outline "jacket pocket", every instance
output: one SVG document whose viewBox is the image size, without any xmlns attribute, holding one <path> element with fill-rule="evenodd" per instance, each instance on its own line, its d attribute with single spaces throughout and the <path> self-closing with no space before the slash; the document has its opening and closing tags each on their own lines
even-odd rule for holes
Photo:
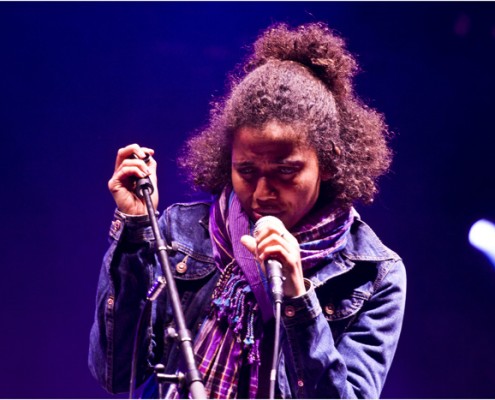
<svg viewBox="0 0 495 400">
<path fill-rule="evenodd" d="M 212 274 L 215 270 L 215 264 L 213 258 L 203 254 L 198 253 L 185 246 L 178 244 L 179 249 L 171 254 L 169 257 L 170 265 L 175 279 L 180 280 L 200 280 Z"/>
<path fill-rule="evenodd" d="M 325 317 L 329 324 L 335 342 L 337 342 L 341 336 L 349 327 L 354 319 L 354 316 L 358 315 L 362 309 L 367 299 L 366 295 L 359 291 L 355 290 L 347 296 L 339 297 L 341 296 L 328 296 L 321 304 L 322 310 Z"/>
<path fill-rule="evenodd" d="M 331 328 L 335 340 L 337 340 L 348 328 L 354 319 L 360 312 L 373 293 L 373 283 L 376 278 L 376 269 L 374 265 L 357 265 L 352 269 L 345 273 L 337 277 L 331 278 L 317 289 L 317 294 L 323 313 Z"/>
<path fill-rule="evenodd" d="M 348 318 L 358 313 L 361 308 L 362 308 L 365 301 L 368 297 L 363 293 L 355 289 L 349 296 L 339 297 L 330 296 L 322 301 L 321 306 L 326 319 L 330 322 L 337 321 Z"/>
</svg>

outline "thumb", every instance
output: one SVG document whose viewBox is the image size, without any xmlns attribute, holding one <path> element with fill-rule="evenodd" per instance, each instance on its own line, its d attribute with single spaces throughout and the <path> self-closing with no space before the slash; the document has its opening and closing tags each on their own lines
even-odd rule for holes
<svg viewBox="0 0 495 400">
<path fill-rule="evenodd" d="M 255 238 L 251 236 L 247 235 L 243 235 L 240 240 L 243 245 L 254 255 L 252 256 L 256 256 L 257 251 L 257 246 Z"/>
</svg>

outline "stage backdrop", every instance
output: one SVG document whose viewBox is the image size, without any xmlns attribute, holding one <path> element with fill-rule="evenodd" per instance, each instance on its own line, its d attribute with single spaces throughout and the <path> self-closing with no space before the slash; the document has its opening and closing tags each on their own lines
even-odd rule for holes
<svg viewBox="0 0 495 400">
<path fill-rule="evenodd" d="M 159 167 L 160 207 L 194 198 L 175 168 L 178 148 L 186 137 L 207 122 L 209 103 L 224 93 L 227 73 L 246 55 L 246 46 L 269 24 L 280 21 L 292 24 L 322 20 L 342 34 L 362 65 L 356 88 L 364 100 L 385 113 L 391 130 L 397 133 L 392 143 L 396 156 L 389 175 L 383 179 L 380 194 L 373 206 L 357 208 L 387 244 L 403 256 L 408 272 L 408 299 L 402 338 L 382 396 L 396 398 L 495 397 L 495 271 L 487 259 L 467 242 L 469 226 L 482 217 L 495 221 L 494 138 L 495 4 L 482 2 L 332 3 L 323 2 L 157 3 L 116 2 L 48 3 L 0 2 L 0 115 L 2 183 L 1 197 L 0 354 L 0 398 L 76 398 L 109 397 L 91 377 L 87 367 L 88 336 L 93 317 L 96 284 L 114 206 L 107 187 L 118 148 L 134 142 L 155 148 Z"/>
</svg>

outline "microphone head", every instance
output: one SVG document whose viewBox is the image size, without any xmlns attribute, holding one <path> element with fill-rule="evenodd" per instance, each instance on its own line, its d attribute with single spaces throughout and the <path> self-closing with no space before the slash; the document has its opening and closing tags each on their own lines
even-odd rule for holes
<svg viewBox="0 0 495 400">
<path fill-rule="evenodd" d="M 263 227 L 268 225 L 277 229 L 281 232 L 283 232 L 286 230 L 284 225 L 282 221 L 278 218 L 273 216 L 268 215 L 262 217 L 258 220 L 256 221 L 254 229 L 254 237 L 258 237 L 257 236 L 259 232 L 262 228 Z"/>
<path fill-rule="evenodd" d="M 282 304 L 283 292 L 283 286 L 282 263 L 275 258 L 270 258 L 265 260 L 266 272 L 270 285 L 271 292 L 275 303 Z M 259 232 L 263 227 L 268 226 L 279 231 L 281 233 L 286 231 L 285 227 L 282 221 L 276 217 L 272 216 L 262 216 L 255 224 L 253 235 L 256 239 L 259 233 Z"/>
</svg>

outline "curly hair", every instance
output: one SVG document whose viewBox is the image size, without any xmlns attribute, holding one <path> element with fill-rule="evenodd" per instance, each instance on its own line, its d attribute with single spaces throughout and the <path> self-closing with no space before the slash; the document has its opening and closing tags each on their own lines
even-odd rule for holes
<svg viewBox="0 0 495 400">
<path fill-rule="evenodd" d="M 214 194 L 219 193 L 225 185 L 231 182 L 231 149 L 233 136 L 237 129 L 243 126 L 262 128 L 270 121 L 297 128 L 302 140 L 314 148 L 317 154 L 321 173 L 332 178 L 321 183 L 321 196 L 345 204 L 356 202 L 371 203 L 377 191 L 377 179 L 387 171 L 393 155 L 387 143 L 390 135 L 382 115 L 366 105 L 355 95 L 352 80 L 358 69 L 356 59 L 346 50 L 344 41 L 322 23 L 311 23 L 291 29 L 285 24 L 277 24 L 269 28 L 255 41 L 253 54 L 246 60 L 240 73 L 232 75 L 229 94 L 223 100 L 213 104 L 208 125 L 187 141 L 183 150 L 184 156 L 179 158 L 179 163 L 195 187 Z"/>
</svg>

